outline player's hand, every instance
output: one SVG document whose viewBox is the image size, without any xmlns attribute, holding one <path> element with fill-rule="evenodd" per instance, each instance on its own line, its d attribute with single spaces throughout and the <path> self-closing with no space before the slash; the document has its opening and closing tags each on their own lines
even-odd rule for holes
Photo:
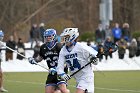
<svg viewBox="0 0 140 93">
<path fill-rule="evenodd" d="M 59 77 L 65 81 L 69 81 L 67 80 L 71 79 L 70 75 L 63 73 L 64 74 L 60 74 Z"/>
<path fill-rule="evenodd" d="M 30 64 L 36 64 L 37 63 L 33 57 L 29 57 L 28 60 Z"/>
<path fill-rule="evenodd" d="M 55 68 L 50 68 L 49 71 L 50 74 L 53 75 L 57 73 Z"/>
<path fill-rule="evenodd" d="M 97 65 L 98 63 L 97 57 L 95 57 L 92 55 L 91 54 L 88 58 L 88 61 L 94 63 L 92 64 Z"/>
</svg>

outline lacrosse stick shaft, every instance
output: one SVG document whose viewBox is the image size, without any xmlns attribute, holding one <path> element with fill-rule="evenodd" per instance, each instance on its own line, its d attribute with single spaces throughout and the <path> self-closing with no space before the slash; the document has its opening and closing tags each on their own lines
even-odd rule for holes
<svg viewBox="0 0 140 93">
<path fill-rule="evenodd" d="M 9 47 L 5 45 L 4 45 L 2 41 L 0 41 L 1 44 L 3 44 L 3 46 L 16 53 L 28 60 L 28 58 L 22 54 Z M 42 65 L 41 65 L 36 62 L 35 64 L 49 71 L 50 70 L 46 67 Z"/>
</svg>

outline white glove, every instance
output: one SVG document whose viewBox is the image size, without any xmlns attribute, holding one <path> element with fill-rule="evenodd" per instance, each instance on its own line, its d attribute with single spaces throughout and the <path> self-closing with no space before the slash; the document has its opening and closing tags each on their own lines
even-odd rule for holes
<svg viewBox="0 0 140 93">
<path fill-rule="evenodd" d="M 28 59 L 29 63 L 34 64 L 36 64 L 37 63 L 33 57 L 29 57 Z"/>
<path fill-rule="evenodd" d="M 56 73 L 56 69 L 54 68 L 50 68 L 49 71 L 50 74 L 53 75 Z"/>
<path fill-rule="evenodd" d="M 67 80 L 71 79 L 70 75 L 63 73 L 64 74 L 60 74 L 59 77 L 65 81 L 69 81 Z"/>
</svg>

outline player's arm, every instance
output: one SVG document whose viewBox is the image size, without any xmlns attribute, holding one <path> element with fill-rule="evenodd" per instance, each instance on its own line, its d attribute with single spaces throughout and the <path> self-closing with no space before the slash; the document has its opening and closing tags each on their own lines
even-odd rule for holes
<svg viewBox="0 0 140 93">
<path fill-rule="evenodd" d="M 98 63 L 97 59 L 97 55 L 98 53 L 95 49 L 91 48 L 92 52 L 91 54 L 91 51 L 84 49 L 82 49 L 83 53 L 82 51 L 83 57 L 88 61 L 86 62 L 90 62 L 94 64 L 95 65 L 97 65 L 97 61 Z M 88 48 L 90 48 L 89 46 Z"/>
<path fill-rule="evenodd" d="M 44 49 L 43 46 L 43 44 L 40 48 L 40 50 L 39 54 L 36 58 L 30 57 L 28 59 L 29 63 L 34 64 L 35 64 L 42 61 L 44 58 L 43 59 L 43 54 L 42 54 L 44 50 L 42 49 Z"/>
<path fill-rule="evenodd" d="M 58 75 L 64 73 L 64 69 L 65 59 L 62 53 L 61 52 L 63 51 L 60 51 L 58 62 L 58 64 L 56 68 L 57 73 Z"/>
<path fill-rule="evenodd" d="M 39 54 L 36 58 L 30 57 L 28 59 L 29 63 L 34 64 L 35 64 L 42 61 L 43 59 Z"/>
<path fill-rule="evenodd" d="M 56 68 L 57 73 L 58 75 L 58 79 L 62 79 L 66 81 L 70 79 L 71 77 L 67 74 L 64 72 L 65 64 L 65 57 L 63 55 L 62 51 L 60 51 L 58 62 L 58 64 Z"/>
</svg>

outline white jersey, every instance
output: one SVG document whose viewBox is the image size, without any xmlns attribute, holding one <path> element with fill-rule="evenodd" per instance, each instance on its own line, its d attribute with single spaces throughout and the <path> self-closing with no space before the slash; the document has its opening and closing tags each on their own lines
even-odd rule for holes
<svg viewBox="0 0 140 93">
<path fill-rule="evenodd" d="M 96 51 L 92 48 L 86 45 L 80 44 L 82 43 L 77 42 L 75 46 L 73 48 L 71 52 L 68 51 L 66 47 L 67 46 L 63 46 L 63 47 L 60 52 L 58 63 L 57 69 L 57 73 L 60 74 L 64 73 L 64 64 L 66 63 L 70 70 L 71 74 L 78 70 L 79 69 L 83 66 L 87 64 L 88 62 L 88 58 L 90 54 L 94 55 L 95 56 L 97 55 L 97 51 Z M 93 76 L 92 66 L 90 65 L 89 65 L 83 69 L 76 74 L 75 73 L 74 77 L 76 80 L 77 82 L 80 78 L 84 78 L 88 76 Z"/>
</svg>

